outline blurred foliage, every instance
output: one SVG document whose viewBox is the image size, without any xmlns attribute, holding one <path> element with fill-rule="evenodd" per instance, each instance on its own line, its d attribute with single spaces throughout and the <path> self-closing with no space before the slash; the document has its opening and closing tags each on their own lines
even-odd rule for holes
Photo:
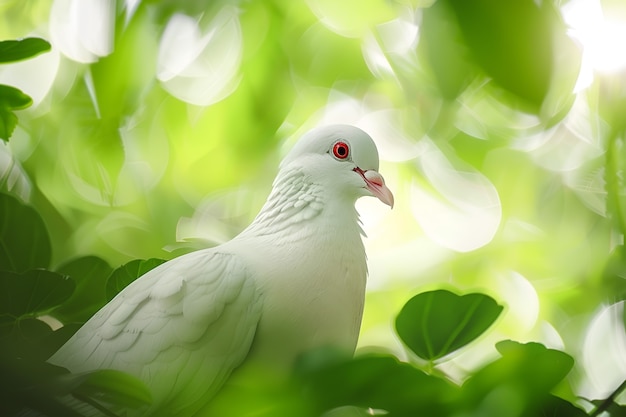
<svg viewBox="0 0 626 417">
<path fill-rule="evenodd" d="M 370 283 L 359 347 L 380 346 L 386 352 L 345 359 L 323 354 L 304 360 L 288 390 L 262 394 L 251 406 L 271 410 L 270 400 L 286 408 L 273 414 L 313 413 L 339 406 L 331 415 L 367 415 L 367 408 L 387 410 L 390 415 L 623 415 L 625 361 L 626 233 L 625 151 L 626 69 L 598 70 L 589 59 L 600 54 L 587 43 L 574 11 L 589 25 L 599 16 L 625 21 L 623 3 L 614 0 L 512 1 L 484 0 L 248 1 L 7 0 L 0 4 L 0 69 L 0 268 L 1 414 L 10 414 L 25 405 L 50 414 L 73 415 L 59 399 L 73 394 L 87 401 L 105 398 L 112 407 L 145 404 L 148 400 L 140 383 L 122 376 L 95 373 L 90 381 L 46 364 L 45 359 L 118 291 L 147 270 L 179 254 L 228 240 L 250 222 L 267 194 L 285 143 L 316 124 L 342 122 L 361 126 L 378 141 L 382 173 L 396 194 L 397 207 L 388 215 L 360 201 L 370 265 Z M 289 402 L 294 389 L 311 395 L 302 404 Z"/>
<path fill-rule="evenodd" d="M 319 415 L 323 412 L 348 406 L 364 409 L 382 409 L 390 416 L 435 415 L 501 415 L 503 407 L 516 416 L 550 415 L 555 416 L 588 415 L 567 401 L 550 393 L 570 371 L 574 362 L 571 356 L 536 343 L 523 344 L 507 341 L 496 344 L 501 357 L 479 369 L 460 386 L 434 367 L 482 335 L 499 318 L 503 308 L 487 295 L 476 293 L 461 295 L 445 290 L 435 290 L 416 295 L 406 303 L 396 320 L 398 335 L 417 357 L 428 365 L 400 361 L 392 354 L 367 354 L 351 359 L 327 350 L 313 352 L 301 359 L 292 380 L 285 386 L 282 382 L 261 401 L 246 401 L 236 409 L 238 415 Z M 0 381 L 3 414 L 13 415 L 28 409 L 52 416 L 78 416 L 83 414 L 74 408 L 76 402 L 82 402 L 107 415 L 119 409 L 140 407 L 151 402 L 150 394 L 140 381 L 119 371 L 101 370 L 75 375 L 45 362 L 92 314 L 126 286 L 146 272 L 162 263 L 160 259 L 134 260 L 114 270 L 96 256 L 77 258 L 62 265 L 56 272 L 46 269 L 49 256 L 43 261 L 32 256 L 30 251 L 12 251 L 5 254 L 6 261 L 0 272 L 0 365 L 3 371 Z M 2 246 L 10 246 L 11 239 L 23 225 L 17 220 L 26 215 L 31 216 L 33 233 L 25 234 L 22 243 L 37 253 L 42 246 L 49 253 L 49 234 L 37 212 L 10 195 L 1 194 L 5 207 L 13 207 L 3 212 Z M 55 330 L 50 326 L 61 319 L 66 325 Z M 599 402 L 598 408 L 609 409 L 611 404 Z M 27 271 L 16 272 L 16 266 Z"/>
<path fill-rule="evenodd" d="M 32 99 L 17 88 L 0 84 L 0 139 L 7 141 L 12 134 L 17 124 L 17 117 L 14 113 L 15 110 L 21 110 L 29 107 L 32 103 Z M 0 64 L 8 63 L 30 58 L 50 49 L 50 44 L 45 40 L 38 38 L 28 38 L 20 40 L 10 40 L 0 42 Z"/>
<path fill-rule="evenodd" d="M 3 262 L 0 266 L 0 366 L 2 370 L 0 381 L 0 410 L 3 415 L 13 415 L 26 408 L 51 416 L 79 416 L 64 399 L 70 397 L 89 404 L 98 402 L 134 408 L 151 403 L 150 393 L 142 382 L 131 376 L 118 371 L 102 370 L 73 375 L 64 369 L 44 362 L 67 341 L 82 324 L 107 302 L 104 283 L 112 290 L 118 287 L 121 276 L 131 281 L 159 262 L 140 263 L 141 268 L 129 268 L 125 266 L 112 270 L 104 261 L 94 256 L 81 258 L 68 262 L 56 271 L 50 270 L 50 237 L 42 219 L 35 210 L 7 194 L 0 194 L 0 200 L 3 208 L 0 235 Z M 60 328 L 58 320 L 62 320 L 65 325 Z M 96 286 L 100 280 L 104 285 Z"/>
</svg>

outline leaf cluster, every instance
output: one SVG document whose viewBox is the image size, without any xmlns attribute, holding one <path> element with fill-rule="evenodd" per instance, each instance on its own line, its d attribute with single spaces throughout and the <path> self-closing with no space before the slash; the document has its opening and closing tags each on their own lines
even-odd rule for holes
<svg viewBox="0 0 626 417">
<path fill-rule="evenodd" d="M 297 363 L 290 381 L 283 386 L 271 388 L 272 378 L 262 379 L 260 398 L 250 395 L 243 404 L 233 398 L 232 407 L 236 416 L 362 417 L 376 415 L 395 417 L 435 416 L 440 417 L 457 416 L 574 417 L 597 416 L 604 412 L 609 416 L 623 416 L 624 408 L 613 402 L 626 383 L 605 399 L 589 401 L 573 397 L 566 388 L 568 375 L 574 366 L 574 359 L 566 353 L 534 342 L 524 343 L 504 339 L 495 345 L 499 357 L 472 371 L 460 384 L 444 372 L 444 365 L 484 335 L 498 319 L 504 308 L 488 295 L 480 293 L 463 294 L 439 289 L 417 294 L 407 302 L 396 317 L 395 325 L 396 331 L 413 360 L 403 360 L 390 353 L 363 353 L 353 357 L 331 348 L 323 348 L 304 354 Z"/>
<path fill-rule="evenodd" d="M 551 393 L 562 382 L 574 364 L 573 358 L 564 352 L 548 348 L 538 343 L 522 343 L 506 340 L 495 344 L 501 357 L 473 372 L 460 386 L 436 368 L 485 332 L 496 320 L 504 308 L 487 295 L 479 293 L 461 295 L 445 290 L 434 290 L 416 295 L 407 302 L 395 320 L 397 333 L 411 353 L 427 363 L 426 367 L 402 361 L 390 354 L 369 354 L 350 359 L 342 359 L 328 353 L 304 360 L 300 370 L 311 401 L 319 411 L 354 405 L 362 410 L 375 410 L 387 416 L 501 416 L 506 411 L 506 416 L 587 416 L 586 412 L 571 402 Z M 369 415 L 364 411 L 360 415 Z"/>
<path fill-rule="evenodd" d="M 136 278 L 164 261 L 160 259 L 135 260 L 113 269 L 103 260 L 94 256 L 85 256 L 70 260 L 55 268 L 51 268 L 52 245 L 45 223 L 37 211 L 11 195 L 0 193 L 0 370 L 0 415 L 13 415 L 28 409 L 47 415 L 80 416 L 69 404 L 73 401 L 85 402 L 96 408 L 106 407 L 100 403 L 113 407 L 138 407 L 151 403 L 150 393 L 141 381 L 119 371 L 101 370 L 73 375 L 66 369 L 51 364 L 45 361 L 76 332 L 80 326 L 122 289 Z"/>
</svg>

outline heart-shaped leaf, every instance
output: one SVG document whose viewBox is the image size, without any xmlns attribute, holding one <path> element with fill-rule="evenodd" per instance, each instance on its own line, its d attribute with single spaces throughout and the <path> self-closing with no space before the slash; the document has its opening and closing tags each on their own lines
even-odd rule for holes
<svg viewBox="0 0 626 417">
<path fill-rule="evenodd" d="M 51 257 L 51 244 L 46 227 L 39 213 L 29 206 L 23 204 L 13 196 L 0 193 L 0 270 L 22 272 L 31 269 L 48 267 Z"/>
<path fill-rule="evenodd" d="M 495 300 L 484 294 L 477 293 L 462 295 L 458 295 L 446 290 L 435 290 L 416 295 L 406 303 L 396 319 L 396 330 L 405 344 L 421 358 L 432 361 L 443 357 L 466 345 L 475 339 L 491 326 L 503 309 Z"/>
<path fill-rule="evenodd" d="M 138 259 L 129 262 L 114 270 L 107 280 L 106 289 L 107 301 L 113 299 L 122 289 L 147 272 L 165 262 L 165 260 L 156 258 L 151 258 L 146 260 Z"/>
</svg>

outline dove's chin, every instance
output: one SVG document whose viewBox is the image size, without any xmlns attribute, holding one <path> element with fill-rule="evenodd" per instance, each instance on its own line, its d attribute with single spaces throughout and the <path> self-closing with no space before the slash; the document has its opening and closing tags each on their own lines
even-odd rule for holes
<svg viewBox="0 0 626 417">
<path fill-rule="evenodd" d="M 373 196 L 377 197 L 379 200 L 393 208 L 394 202 L 394 198 L 392 193 L 389 188 L 385 185 L 383 176 L 374 170 L 368 170 L 364 171 L 357 167 L 353 170 L 362 176 L 365 182 L 365 188 L 371 192 Z"/>
</svg>

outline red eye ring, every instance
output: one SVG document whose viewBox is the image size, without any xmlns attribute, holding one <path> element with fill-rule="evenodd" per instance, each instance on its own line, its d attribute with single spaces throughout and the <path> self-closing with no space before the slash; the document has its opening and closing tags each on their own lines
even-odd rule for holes
<svg viewBox="0 0 626 417">
<path fill-rule="evenodd" d="M 350 149 L 349 145 L 345 142 L 341 141 L 337 141 L 333 146 L 332 150 L 334 157 L 340 160 L 344 160 L 348 158 L 350 153 Z"/>
</svg>

